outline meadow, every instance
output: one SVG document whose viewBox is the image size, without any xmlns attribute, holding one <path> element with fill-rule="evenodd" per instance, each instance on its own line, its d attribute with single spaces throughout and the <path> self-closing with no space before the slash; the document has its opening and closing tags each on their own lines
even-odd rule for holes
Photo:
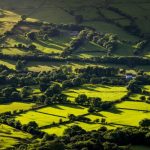
<svg viewBox="0 0 150 150">
<path fill-rule="evenodd" d="M 58 123 L 62 118 L 62 121 L 67 121 L 68 119 L 68 115 L 70 114 L 79 115 L 83 115 L 87 113 L 87 108 L 82 107 L 74 105 L 53 105 L 53 106 L 35 110 L 36 111 L 29 111 L 24 114 L 22 114 L 16 117 L 16 121 L 17 120 L 21 121 L 22 124 L 26 124 L 30 122 L 31 121 L 36 121 L 40 127 L 46 126 L 52 124 L 53 122 Z"/>
<path fill-rule="evenodd" d="M 26 142 L 30 140 L 31 137 L 32 139 L 32 135 L 28 134 L 29 133 L 20 132 L 22 131 L 13 128 L 9 126 L 2 124 L 0 124 L 0 149 L 4 149 L 13 148 L 14 145 L 21 143 L 25 141 L 26 141 Z"/>
<path fill-rule="evenodd" d="M 95 97 L 95 95 L 100 98 L 103 100 L 101 101 L 114 101 L 119 99 L 126 95 L 127 92 L 126 87 L 114 86 L 110 86 L 98 85 L 100 84 L 96 85 L 87 84 L 85 85 L 84 85 L 80 87 L 72 89 L 69 89 L 63 92 L 63 93 L 67 95 L 69 100 L 74 101 L 75 98 L 80 94 L 85 94 L 89 97 Z"/>
<path fill-rule="evenodd" d="M 0 85 L 1 83 L 1 78 L 6 77 L 6 85 L 2 82 L 1 88 L 7 87 L 11 80 L 9 80 L 12 75 L 16 75 L 17 79 L 21 76 L 19 84 L 11 84 L 20 92 L 24 84 L 29 84 L 33 91 L 28 97 L 30 99 L 37 96 L 38 98 L 46 93 L 39 90 L 39 83 L 51 84 L 49 80 L 51 76 L 50 72 L 69 67 L 71 71 L 65 74 L 67 79 L 71 80 L 76 77 L 80 77 L 74 69 L 84 68 L 88 66 L 109 67 L 124 69 L 126 69 L 126 74 L 129 73 L 137 75 L 140 70 L 145 71 L 145 74 L 150 75 L 150 69 L 149 65 L 132 66 L 131 64 L 126 65 L 110 63 L 92 63 L 83 60 L 86 59 L 93 60 L 93 57 L 118 56 L 116 57 L 127 56 L 137 56 L 150 58 L 149 43 L 136 55 L 134 45 L 143 40 L 143 35 L 149 36 L 150 32 L 149 30 L 150 20 L 148 15 L 150 12 L 150 3 L 146 0 L 128 0 L 124 1 L 118 0 L 111 2 L 107 5 L 118 9 L 122 13 L 118 13 L 106 7 L 103 0 L 88 0 L 84 1 L 78 0 L 37 0 L 26 0 L 22 1 L 18 0 L 0 0 L 0 36 L 4 34 L 8 35 L 1 41 L 1 37 L 0 38 L 0 55 L 3 55 L 11 56 L 9 60 L 2 56 L 0 60 L 0 65 L 6 66 L 15 72 L 4 70 L 0 76 Z M 118 127 L 134 127 L 139 126 L 139 122 L 145 118 L 150 118 L 150 105 L 144 101 L 141 101 L 141 96 L 149 97 L 149 94 L 136 93 L 130 94 L 130 102 L 126 99 L 123 101 L 113 105 L 108 110 L 96 111 L 93 113 L 88 112 L 88 106 L 84 107 L 74 103 L 77 96 L 81 94 L 85 94 L 89 97 L 97 97 L 101 98 L 102 102 L 114 102 L 124 97 L 128 92 L 126 85 L 122 86 L 117 85 L 85 84 L 78 87 L 67 88 L 61 92 L 74 104 L 51 104 L 44 107 L 32 110 L 33 106 L 38 105 L 40 100 L 38 99 L 34 100 L 30 103 L 16 102 L 0 104 L 0 113 L 4 113 L 8 111 L 14 112 L 20 110 L 26 110 L 25 112 L 15 115 L 15 120 L 20 121 L 23 125 L 33 121 L 37 123 L 40 131 L 43 131 L 49 134 L 55 134 L 59 136 L 63 135 L 64 130 L 73 125 L 77 125 L 88 131 L 97 130 L 101 127 L 104 126 L 110 129 L 115 129 Z M 100 45 L 98 41 L 94 42 L 95 37 L 90 40 L 84 37 L 84 42 L 75 49 L 71 46 L 72 52 L 68 55 L 63 57 L 73 59 L 71 61 L 55 62 L 47 60 L 40 61 L 37 59 L 34 60 L 30 59 L 25 60 L 25 56 L 29 56 L 33 55 L 40 56 L 49 56 L 57 58 L 62 58 L 62 54 L 74 39 L 78 39 L 78 35 L 74 37 L 72 34 L 74 30 L 58 28 L 60 32 L 60 35 L 49 37 L 46 40 L 43 35 L 38 34 L 47 23 L 55 23 L 58 25 L 66 25 L 73 24 L 81 26 L 87 26 L 89 28 L 93 28 L 95 32 L 102 36 L 108 33 L 116 35 L 117 41 L 117 46 L 111 51 L 108 46 L 106 49 L 107 42 Z M 13 128 L 4 124 L 0 124 L 0 149 L 8 149 L 19 143 L 28 143 L 32 135 Z M 92 120 L 88 122 L 75 121 L 69 122 L 68 114 L 73 114 L 76 116 L 83 116 Z M 19 59 L 27 61 L 23 67 L 27 69 L 27 73 L 16 69 L 17 55 Z M 133 23 L 140 31 L 140 36 L 126 30 Z M 132 150 L 146 150 L 150 149 L 149 147 L 141 146 L 133 146 Z M 29 39 L 27 35 L 30 32 L 35 32 L 37 36 L 36 40 Z M 30 85 L 30 84 L 24 76 L 35 78 L 34 79 L 36 85 Z M 25 15 L 27 23 L 21 22 L 21 24 L 16 24 L 22 19 L 21 15 Z M 146 85 L 141 88 L 150 93 L 150 85 Z M 58 78 L 54 82 L 62 85 L 63 79 Z M 22 44 L 26 46 L 25 48 L 20 48 L 15 45 Z M 106 119 L 105 123 L 101 123 L 101 119 Z M 30 46 L 35 46 L 34 50 L 28 47 Z M 45 75 L 39 77 L 41 71 Z M 53 127 L 49 126 L 56 123 L 59 123 Z M 78 17 L 81 17 L 81 22 L 78 22 Z M 43 22 L 41 26 L 36 24 Z M 61 121 L 66 123 L 62 124 L 61 125 Z M 8 32 L 12 30 L 13 28 L 13 32 Z"/>
<path fill-rule="evenodd" d="M 9 111 L 13 112 L 14 111 L 23 110 L 27 110 L 32 108 L 32 106 L 36 105 L 33 103 L 29 103 L 15 102 L 11 102 L 13 103 L 5 104 L 1 104 L 0 107 L 0 113 L 3 113 Z"/>
</svg>

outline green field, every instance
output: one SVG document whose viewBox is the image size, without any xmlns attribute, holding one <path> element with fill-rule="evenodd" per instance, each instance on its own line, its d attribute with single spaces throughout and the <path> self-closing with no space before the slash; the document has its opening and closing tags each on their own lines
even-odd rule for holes
<svg viewBox="0 0 150 150">
<path fill-rule="evenodd" d="M 29 141 L 32 136 L 30 134 L 22 132 L 9 126 L 2 124 L 0 124 L 0 149 L 5 149 L 12 148 L 14 144 L 15 145 L 19 143 L 26 142 L 24 141 Z"/>
<path fill-rule="evenodd" d="M 73 125 L 77 125 L 81 127 L 87 131 L 97 130 L 101 127 L 103 126 L 103 125 L 96 123 L 98 124 L 94 123 L 89 123 L 77 122 L 73 122 L 75 123 L 71 123 L 66 125 L 62 125 L 58 127 L 48 128 L 41 130 L 49 134 L 55 134 L 59 136 L 62 136 L 64 131 L 64 130 Z M 115 127 L 111 125 L 110 126 L 108 125 L 105 126 L 109 129 L 114 129 Z"/>
<path fill-rule="evenodd" d="M 149 111 L 150 105 L 143 102 L 134 102 L 126 101 L 128 102 L 123 102 L 119 104 L 118 104 L 113 108 L 108 111 L 104 111 L 100 112 L 96 115 L 92 115 L 86 116 L 92 120 L 98 119 L 105 118 L 107 123 L 110 124 L 112 124 L 116 126 L 120 125 L 123 126 L 138 126 L 140 121 L 144 118 L 148 118 L 150 117 L 150 113 Z"/>
<path fill-rule="evenodd" d="M 76 97 L 80 94 L 85 94 L 89 97 L 99 97 L 103 100 L 101 101 L 112 101 L 117 100 L 121 98 L 126 95 L 127 91 L 125 87 L 110 86 L 96 85 L 86 84 L 88 85 L 84 85 L 78 88 L 73 89 L 69 89 L 65 91 L 64 90 L 64 94 L 66 94 L 72 102 L 73 100 L 74 102 L 75 97 Z"/>
<path fill-rule="evenodd" d="M 0 107 L 0 113 L 3 113 L 9 111 L 14 111 L 17 110 L 15 111 L 20 110 L 27 110 L 32 108 L 32 106 L 36 105 L 33 103 L 28 103 L 16 102 L 12 102 L 14 103 L 5 104 L 1 104 Z"/>
<path fill-rule="evenodd" d="M 61 105 L 54 105 L 54 106 L 42 108 L 43 109 L 39 109 L 35 111 L 30 111 L 24 114 L 22 114 L 16 117 L 16 121 L 17 120 L 21 121 L 22 124 L 26 124 L 31 121 L 36 121 L 40 127 L 44 126 L 49 125 L 54 122 L 58 123 L 61 118 L 63 122 L 64 121 L 68 120 L 68 118 L 67 118 L 69 114 L 80 115 L 86 114 L 87 112 L 87 108 L 82 107 L 74 105 L 65 105 L 67 106 Z"/>
</svg>

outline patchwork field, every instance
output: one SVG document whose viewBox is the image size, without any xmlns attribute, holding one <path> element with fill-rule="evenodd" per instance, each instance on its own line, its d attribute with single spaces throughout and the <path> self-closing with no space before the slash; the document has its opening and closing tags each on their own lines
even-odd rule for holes
<svg viewBox="0 0 150 150">
<path fill-rule="evenodd" d="M 13 148 L 13 146 L 19 143 L 26 142 L 24 141 L 28 142 L 32 136 L 30 134 L 22 132 L 6 125 L 2 124 L 0 124 L 0 149 L 4 149 Z"/>
<path fill-rule="evenodd" d="M 1 104 L 0 107 L 0 113 L 3 113 L 9 111 L 26 110 L 31 109 L 33 105 L 34 106 L 36 104 L 32 103 L 26 103 L 16 102 L 12 102 L 14 103 L 5 104 Z"/>
<path fill-rule="evenodd" d="M 101 98 L 103 102 L 104 101 L 112 101 L 117 100 L 121 98 L 126 95 L 127 91 L 125 87 L 118 87 L 98 85 L 93 85 L 87 84 L 89 85 L 84 85 L 78 88 L 73 89 L 69 89 L 65 91 L 64 90 L 64 94 L 66 94 L 71 101 L 75 101 L 73 100 L 80 94 L 85 94 L 89 97 L 94 97 L 96 96 Z"/>
<path fill-rule="evenodd" d="M 0 149 L 13 149 L 14 145 L 21 143 L 26 145 L 35 144 L 43 146 L 45 141 L 41 141 L 37 134 L 41 131 L 59 136 L 63 136 L 64 130 L 74 125 L 77 125 L 88 131 L 88 135 L 96 136 L 94 131 L 105 125 L 108 129 L 117 129 L 119 127 L 138 127 L 140 121 L 146 118 L 150 119 L 150 104 L 148 103 L 150 96 L 150 65 L 150 49 L 150 16 L 150 4 L 149 0 L 118 0 L 114 1 L 100 0 L 40 0 L 12 0 L 0 0 L 0 93 L 0 97 L 5 98 L 6 104 L 0 104 L 0 114 L 10 111 L 26 110 L 25 112 L 3 116 L 0 115 Z M 79 102 L 75 102 L 75 98 L 84 93 L 88 97 L 94 97 L 85 107 Z M 106 77 L 111 81 L 98 82 L 102 84 L 90 84 L 91 79 L 99 79 L 105 66 L 104 74 L 110 74 Z M 76 138 L 70 137 L 70 142 L 67 138 L 62 140 L 67 149 L 78 149 L 78 147 L 72 147 Z M 11 98 L 12 95 L 20 98 L 20 102 L 7 103 L 7 98 Z M 149 150 L 150 148 L 142 145 L 130 147 L 134 150 Z M 87 83 L 77 87 L 73 80 L 80 78 Z M 91 146 L 95 141 L 87 138 L 89 143 L 83 142 L 81 146 Z M 130 84 L 145 91 L 144 92 L 134 91 L 131 87 L 127 89 Z M 109 68 L 119 68 L 115 75 L 111 75 Z M 34 131 L 34 120 L 38 125 L 38 132 Z M 128 74 L 136 77 L 129 80 L 125 78 Z M 87 68 L 80 73 L 74 70 L 82 68 Z M 129 93 L 132 93 L 128 99 L 121 99 Z M 92 67 L 93 74 L 87 74 L 90 67 Z M 18 120 L 22 123 L 19 127 L 15 126 Z M 137 63 L 136 65 L 128 56 L 131 56 Z M 61 87 L 67 80 L 65 90 Z M 31 125 L 21 128 L 30 121 Z M 97 101 L 97 97 L 101 98 L 101 104 Z M 104 67 L 99 71 L 96 67 Z M 30 103 L 22 103 L 26 100 L 30 101 Z M 15 129 L 10 125 L 13 121 Z M 11 118 L 15 118 L 11 123 L 9 122 Z M 10 126 L 5 125 L 2 123 L 9 124 Z M 60 101 L 59 96 L 63 97 Z M 144 96 L 145 100 L 141 100 Z M 35 105 L 40 107 L 35 108 Z M 70 119 L 70 114 L 73 114 Z M 145 131 L 145 138 L 147 136 Z M 70 100 L 69 103 L 66 99 Z"/>
<path fill-rule="evenodd" d="M 81 127 L 87 131 L 97 130 L 101 127 L 103 126 L 103 125 L 96 123 L 87 123 L 79 122 L 75 122 L 70 124 L 65 125 L 61 125 L 57 127 L 43 129 L 41 130 L 49 134 L 55 134 L 59 136 L 62 136 L 64 132 L 64 130 L 73 125 L 77 125 Z M 112 125 L 107 125 L 105 126 L 109 129 L 113 129 L 116 127 Z"/>
<path fill-rule="evenodd" d="M 69 114 L 80 115 L 86 114 L 87 112 L 87 108 L 82 107 L 74 105 L 54 105 L 54 106 L 42 108 L 43 109 L 39 109 L 35 111 L 29 111 L 26 113 L 16 117 L 16 121 L 17 120 L 21 121 L 22 124 L 26 124 L 30 122 L 31 121 L 36 121 L 38 123 L 39 127 L 41 127 L 49 125 L 54 122 L 57 123 L 62 119 L 62 121 L 66 121 L 69 119 L 67 118 Z"/>
<path fill-rule="evenodd" d="M 106 121 L 108 124 L 112 124 L 116 126 L 120 125 L 123 126 L 138 126 L 140 121 L 144 118 L 149 118 L 150 116 L 150 114 L 149 109 L 150 105 L 143 102 L 133 102 L 127 101 L 116 105 L 116 107 L 111 109 L 107 111 L 104 111 L 100 112 L 96 115 L 92 115 L 86 116 L 92 120 L 98 119 L 102 118 L 102 117 L 106 119 Z"/>
</svg>

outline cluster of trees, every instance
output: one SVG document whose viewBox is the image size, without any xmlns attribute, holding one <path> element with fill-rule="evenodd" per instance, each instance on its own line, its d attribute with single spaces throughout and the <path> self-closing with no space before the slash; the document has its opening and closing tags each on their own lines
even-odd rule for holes
<svg viewBox="0 0 150 150">
<path fill-rule="evenodd" d="M 148 43 L 148 41 L 147 40 L 143 40 L 134 45 L 132 46 L 135 48 L 134 53 L 135 55 L 140 54 L 145 47 Z"/>
<path fill-rule="evenodd" d="M 41 142 L 34 142 L 25 146 L 26 145 L 19 145 L 18 150 L 22 148 L 26 150 L 31 149 L 29 148 L 43 150 L 43 149 L 48 150 L 54 150 L 52 149 L 59 150 L 71 149 L 86 150 L 128 150 L 132 149 L 131 146 L 135 144 L 139 145 L 149 145 L 150 138 L 149 129 L 149 128 L 138 127 L 136 128 L 130 127 L 118 128 L 114 130 L 107 130 L 107 128 L 106 127 L 102 127 L 97 130 L 99 131 L 94 130 L 89 132 L 87 132 L 79 126 L 77 125 L 73 125 L 66 129 L 65 129 L 63 137 L 59 137 L 59 138 L 55 135 L 51 135 L 45 134 L 42 139 Z"/>
<path fill-rule="evenodd" d="M 66 80 L 62 82 L 62 88 L 64 89 L 68 88 L 77 87 L 83 84 L 84 82 L 85 84 L 85 80 L 82 78 L 77 77 L 69 80 Z"/>
<path fill-rule="evenodd" d="M 28 50 L 32 50 L 32 51 L 36 50 L 36 46 L 34 44 L 26 45 L 25 45 L 21 43 L 17 44 L 15 44 L 14 47 L 17 48 Z"/>
<path fill-rule="evenodd" d="M 136 80 L 131 80 L 128 84 L 127 89 L 132 93 L 142 93 L 142 87 L 141 89 L 140 85 L 138 85 Z"/>
<path fill-rule="evenodd" d="M 118 39 L 117 35 L 111 33 L 103 34 L 98 33 L 92 30 L 86 30 L 85 35 L 86 39 L 88 39 L 88 40 L 93 42 L 107 49 L 109 51 L 106 53 L 110 54 L 115 50 L 117 49 L 118 43 Z"/>
<path fill-rule="evenodd" d="M 76 73 L 83 74 L 85 74 L 86 77 L 90 76 L 101 77 L 115 77 L 118 73 L 118 69 L 117 68 L 105 67 L 107 68 L 103 67 L 99 67 L 95 66 L 97 67 L 93 66 L 89 66 L 85 68 L 79 68 L 75 69 Z"/>
<path fill-rule="evenodd" d="M 43 25 L 40 30 L 39 35 L 40 36 L 42 36 L 44 40 L 46 40 L 50 37 L 59 36 L 60 32 L 58 27 L 56 27 L 49 25 Z"/>
<path fill-rule="evenodd" d="M 32 88 L 28 87 L 29 86 L 24 86 L 20 91 L 16 88 L 13 86 L 7 86 L 9 87 L 2 88 L 0 91 L 0 103 L 6 103 L 16 101 L 26 101 L 30 100 L 28 101 L 34 101 L 30 98 L 29 100 L 29 96 L 31 96 L 32 92 Z"/>
<path fill-rule="evenodd" d="M 80 105 L 87 106 L 90 108 L 87 110 L 91 113 L 95 112 L 97 110 L 106 110 L 110 108 L 111 108 L 113 103 L 111 102 L 102 102 L 101 98 L 97 97 L 87 97 L 87 95 L 83 94 L 78 95 L 75 99 L 75 103 L 76 103 Z"/>
<path fill-rule="evenodd" d="M 119 64 L 126 65 L 130 67 L 134 67 L 140 65 L 148 65 L 150 64 L 150 60 L 149 59 L 138 56 L 118 56 L 120 57 L 116 56 L 108 57 L 109 56 L 106 56 L 102 57 L 98 57 L 90 58 L 94 61 L 92 62 L 99 63 L 108 63 Z"/>
<path fill-rule="evenodd" d="M 84 44 L 85 40 L 83 34 L 84 30 L 83 30 L 81 31 L 80 31 L 76 38 L 75 38 L 70 41 L 69 45 L 64 48 L 64 50 L 61 55 L 63 57 L 70 55 L 72 53 L 82 45 Z"/>
<path fill-rule="evenodd" d="M 27 124 L 22 125 L 20 121 L 16 120 L 13 118 L 11 118 L 11 114 L 12 116 L 11 112 L 5 112 L 7 113 L 0 114 L 0 123 L 9 125 L 10 126 L 23 131 L 30 133 L 39 137 L 43 137 L 44 133 L 45 132 L 40 131 L 38 125 L 35 121 L 32 121 Z"/>
<path fill-rule="evenodd" d="M 124 78 L 126 77 L 117 77 L 119 78 L 115 77 L 116 78 L 110 77 L 91 77 L 89 81 L 90 81 L 91 84 L 96 84 L 111 85 L 126 85 L 128 83 L 126 79 Z"/>
</svg>

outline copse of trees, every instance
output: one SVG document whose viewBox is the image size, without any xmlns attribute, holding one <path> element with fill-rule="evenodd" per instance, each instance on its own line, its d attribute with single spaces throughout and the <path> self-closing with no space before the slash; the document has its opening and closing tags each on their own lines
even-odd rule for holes
<svg viewBox="0 0 150 150">
<path fill-rule="evenodd" d="M 146 40 L 142 40 L 144 41 L 141 41 L 137 43 L 134 45 L 133 44 L 133 48 L 135 48 L 134 53 L 136 55 L 141 53 L 144 48 L 145 48 L 148 43 L 148 41 Z"/>
<path fill-rule="evenodd" d="M 51 149 L 51 147 L 54 149 L 64 150 L 67 149 L 77 149 L 81 150 L 85 149 L 100 150 L 127 150 L 131 149 L 131 145 L 137 144 L 144 145 L 149 145 L 149 130 L 148 128 L 136 127 L 138 128 L 128 127 L 118 128 L 113 130 L 109 130 L 108 131 L 106 127 L 102 127 L 97 131 L 93 130 L 87 132 L 79 126 L 77 125 L 73 125 L 66 129 L 65 129 L 63 137 L 61 137 L 58 139 L 56 135 L 52 135 L 48 136 L 44 135 L 43 138 L 42 142 L 34 142 L 30 144 L 28 144 L 27 149 L 32 146 L 33 149 L 37 148 L 42 149 Z M 51 144 L 55 141 L 57 141 L 57 144 Z"/>
<path fill-rule="evenodd" d="M 90 75 L 94 75 L 98 77 L 113 77 L 117 75 L 118 73 L 118 69 L 116 68 L 107 67 L 109 68 L 100 67 L 95 66 L 97 67 L 95 67 L 89 66 L 85 68 L 81 68 L 75 69 L 76 72 L 80 74 L 81 73 L 86 73 L 87 77 Z"/>
</svg>

